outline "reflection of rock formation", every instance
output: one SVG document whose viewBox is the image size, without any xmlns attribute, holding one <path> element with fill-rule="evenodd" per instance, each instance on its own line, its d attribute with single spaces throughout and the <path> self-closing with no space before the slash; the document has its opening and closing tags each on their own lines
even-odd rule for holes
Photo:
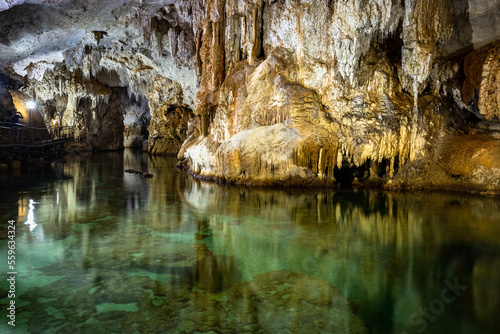
<svg viewBox="0 0 500 334">
<path fill-rule="evenodd" d="M 385 333 L 418 330 L 407 319 L 441 296 L 445 279 L 468 287 L 437 318 L 429 332 L 438 332 L 444 328 L 472 328 L 471 332 L 494 332 L 498 307 L 498 243 L 500 204 L 497 199 L 439 194 L 401 194 L 366 191 L 315 189 L 257 189 L 201 182 L 175 169 L 176 158 L 149 157 L 145 154 L 128 150 L 123 153 L 109 153 L 67 158 L 66 172 L 73 180 L 54 183 L 37 191 L 36 232 L 43 233 L 43 244 L 30 244 L 34 235 L 27 233 L 18 236 L 28 252 L 25 273 L 34 273 L 33 280 L 45 283 L 43 287 L 24 285 L 20 291 L 24 305 L 20 312 L 49 308 L 65 315 L 63 320 L 43 312 L 34 312 L 28 324 L 35 332 L 47 324 L 77 331 L 90 329 L 98 322 L 102 330 L 117 331 L 116 322 L 109 323 L 110 316 L 126 329 L 138 324 L 143 332 L 174 332 L 179 328 L 190 332 L 201 331 L 240 332 L 246 330 L 313 332 L 319 328 L 324 332 L 346 332 L 346 328 L 362 331 L 360 318 L 366 322 L 373 333 Z M 147 170 L 155 174 L 154 179 L 127 178 L 126 168 Z M 132 310 L 104 312 L 105 307 L 126 307 Z M 359 306 L 354 316 L 347 299 Z M 41 302 L 40 295 L 50 295 L 54 300 Z M 144 317 L 145 312 L 152 316 L 148 321 Z"/>
<path fill-rule="evenodd" d="M 500 293 L 498 293 L 498 278 L 500 275 L 500 259 L 496 257 L 480 257 L 474 264 L 472 276 L 472 291 L 474 299 L 482 302 L 478 303 L 474 303 L 474 312 L 481 322 L 487 324 L 485 330 L 489 332 L 494 332 L 497 327 L 491 324 L 490 320 L 496 317 L 495 310 L 500 309 Z"/>
<path fill-rule="evenodd" d="M 185 209 L 183 205 L 178 205 L 180 198 L 178 194 L 178 189 L 184 186 L 185 175 L 181 176 L 176 170 L 175 166 L 176 162 L 175 159 L 167 159 L 159 157 L 150 156 L 148 160 L 147 168 L 150 173 L 154 174 L 154 178 L 150 179 L 149 184 L 149 198 L 147 204 L 147 220 L 151 227 L 159 231 L 170 231 L 178 228 L 187 220 L 183 216 Z M 173 206 L 170 213 L 165 212 L 166 206 Z"/>
<path fill-rule="evenodd" d="M 494 231 L 498 230 L 496 223 L 500 216 L 493 213 L 500 204 L 494 199 L 475 199 L 441 195 L 402 195 L 371 192 L 318 191 L 300 192 L 273 190 L 260 190 L 221 186 L 194 181 L 184 191 L 184 200 L 201 214 L 207 217 L 210 228 L 216 237 L 209 245 L 213 253 L 228 252 L 242 260 L 239 265 L 243 279 L 250 279 L 254 272 L 265 272 L 285 268 L 327 280 L 340 289 L 347 292 L 347 297 L 362 305 L 372 305 L 388 298 L 394 304 L 395 326 L 400 330 L 414 329 L 408 321 L 410 316 L 440 296 L 441 290 L 446 287 L 444 280 L 457 281 L 468 287 L 449 309 L 463 308 L 470 303 L 474 305 L 477 315 L 470 314 L 463 322 L 471 322 L 480 327 L 493 325 L 488 319 L 491 310 L 499 308 L 492 295 L 498 295 L 498 288 L 487 285 L 489 293 L 479 284 L 485 274 L 481 260 L 476 261 L 471 254 L 482 249 L 481 244 L 498 244 Z M 387 319 L 374 326 L 375 332 L 388 332 L 384 324 L 391 321 Z M 459 246 L 466 235 L 471 246 Z M 448 311 L 441 321 L 445 321 L 453 311 Z M 491 272 L 491 278 L 499 274 Z M 476 299 L 471 301 L 473 292 Z"/>
<path fill-rule="evenodd" d="M 175 169 L 175 159 L 152 158 L 147 164 L 146 155 L 125 151 L 123 158 L 116 154 L 100 154 L 89 158 L 77 157 L 67 167 L 67 173 L 73 176 L 73 183 L 68 183 L 66 189 L 58 188 L 58 203 L 64 210 L 46 206 L 40 209 L 40 215 L 51 215 L 50 221 L 61 221 L 61 226 L 43 226 L 47 238 L 57 235 L 71 236 L 75 243 L 68 247 L 78 249 L 69 261 L 85 268 L 85 278 L 75 287 L 71 277 L 65 276 L 57 282 L 43 287 L 44 292 L 56 297 L 49 305 L 63 314 L 67 311 L 63 306 L 71 305 L 81 316 L 98 321 L 105 320 L 107 315 L 103 309 L 110 305 L 136 305 L 128 313 L 143 330 L 147 330 L 153 321 L 155 330 L 175 331 L 179 326 L 188 331 L 238 331 L 245 329 L 254 332 L 260 330 L 275 332 L 285 330 L 308 332 L 316 330 L 344 333 L 365 333 L 366 329 L 341 292 L 322 280 L 287 271 L 259 275 L 249 282 L 241 282 L 240 262 L 236 257 L 215 253 L 209 249 L 213 237 L 228 232 L 227 227 L 212 225 L 220 221 L 215 217 L 204 219 L 208 211 L 201 211 L 200 219 L 194 219 L 192 207 L 181 200 L 190 187 L 200 183 Z M 262 201 L 262 206 L 252 211 L 254 215 L 263 214 L 281 219 L 287 202 L 278 202 L 279 197 L 286 197 L 284 192 L 279 196 L 262 192 L 255 199 L 249 191 L 238 191 L 240 197 L 234 197 L 235 192 L 218 187 L 217 193 L 228 203 L 227 209 L 245 206 L 245 196 L 253 203 Z M 126 178 L 111 181 L 103 177 L 123 174 L 123 168 L 147 169 L 155 173 L 154 182 L 140 178 L 137 184 Z M 59 262 L 46 268 L 53 276 L 66 271 L 68 259 L 62 256 Z M 134 311 L 138 308 L 151 314 L 162 313 L 148 322 L 136 319 Z M 139 197 L 139 207 L 124 210 L 129 200 L 134 195 Z M 47 322 L 36 315 L 30 322 L 31 329 L 37 328 Z M 39 288 L 33 288 L 22 298 L 33 298 L 35 305 Z M 60 290 L 77 289 L 79 293 L 61 296 Z M 306 195 L 291 200 L 298 205 L 304 202 Z M 195 198 L 207 193 L 194 194 L 199 188 L 189 190 Z M 86 296 L 88 302 L 81 302 L 81 294 Z M 205 184 L 215 192 L 214 184 Z M 217 212 L 217 204 L 209 210 Z M 162 319 L 161 324 L 155 323 L 157 319 Z M 72 328 L 71 322 L 64 327 Z"/>
<path fill-rule="evenodd" d="M 123 185 L 126 192 L 128 210 L 135 211 L 145 207 L 149 194 L 149 183 L 144 181 L 143 177 L 139 177 L 134 174 L 124 173 L 123 180 Z M 130 168 L 141 171 L 147 171 L 147 155 L 142 154 L 128 150 L 124 150 L 123 155 L 123 167 L 125 170 Z"/>
<path fill-rule="evenodd" d="M 195 245 L 195 250 L 197 259 L 193 273 L 193 282 L 195 287 L 199 289 L 215 293 L 223 291 L 231 287 L 232 285 L 241 280 L 240 273 L 238 269 L 238 263 L 233 256 L 220 255 L 216 255 L 209 251 L 205 245 Z"/>
</svg>

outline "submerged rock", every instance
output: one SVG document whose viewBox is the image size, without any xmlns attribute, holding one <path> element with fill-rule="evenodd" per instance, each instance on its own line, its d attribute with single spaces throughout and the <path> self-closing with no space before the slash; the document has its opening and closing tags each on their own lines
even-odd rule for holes
<svg viewBox="0 0 500 334">
<path fill-rule="evenodd" d="M 135 274 L 126 267 L 102 271 L 98 283 L 93 279 L 86 279 L 76 287 L 71 279 L 60 276 L 40 287 L 32 287 L 21 296 L 22 301 L 32 301 L 20 307 L 20 311 L 39 310 L 26 319 L 22 323 L 31 331 L 43 331 L 56 325 L 62 333 L 93 330 L 110 332 L 127 328 L 133 328 L 141 332 L 193 333 L 198 332 L 249 333 L 281 333 L 285 332 L 302 333 L 368 333 L 365 323 L 355 314 L 351 304 L 341 291 L 322 280 L 285 270 L 269 272 L 255 276 L 253 280 L 236 283 L 217 293 L 181 284 L 182 278 L 167 274 L 173 271 L 155 272 L 143 271 Z M 50 270 L 58 272 L 64 270 L 54 265 Z M 50 300 L 39 296 L 54 296 Z M 179 269 L 175 263 L 170 269 Z M 47 315 L 44 309 L 52 311 Z M 61 294 L 61 290 L 71 292 Z"/>
<path fill-rule="evenodd" d="M 305 275 L 283 270 L 265 273 L 255 276 L 253 281 L 238 283 L 225 293 L 228 300 L 221 303 L 223 307 L 230 311 L 228 315 L 230 319 L 234 319 L 235 328 L 246 329 L 250 332 L 257 332 L 261 331 L 270 333 L 285 332 L 308 333 L 364 333 L 368 332 L 362 320 L 355 315 L 350 304 L 341 291 L 335 288 L 326 282 Z M 253 310 L 250 314 L 248 310 Z"/>
<path fill-rule="evenodd" d="M 138 174 L 144 177 L 145 178 L 152 178 L 153 176 L 154 175 L 150 173 L 145 171 L 141 171 L 130 169 L 125 169 L 125 172 L 128 173 L 134 174 Z"/>
</svg>

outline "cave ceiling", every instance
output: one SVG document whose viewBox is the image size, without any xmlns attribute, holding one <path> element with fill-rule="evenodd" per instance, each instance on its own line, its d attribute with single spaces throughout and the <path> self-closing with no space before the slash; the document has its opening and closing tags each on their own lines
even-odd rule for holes
<svg viewBox="0 0 500 334">
<path fill-rule="evenodd" d="M 158 74 L 183 83 L 187 92 L 186 102 L 193 104 L 195 91 L 189 93 L 189 87 L 198 86 L 194 67 L 194 30 L 193 21 L 203 13 L 201 2 L 167 0 L 163 1 L 154 1 L 94 0 L 86 1 L 64 0 L 32 1 L 0 0 L 0 76 L 18 79 L 21 83 L 24 77 L 41 80 L 46 71 L 52 71 L 57 65 L 64 64 L 72 71 L 80 68 L 99 78 L 108 77 L 106 84 L 110 86 L 130 86 L 131 74 L 139 73 L 134 80 L 145 83 Z M 100 64 L 98 68 L 85 69 L 84 58 L 89 54 L 94 63 Z"/>
<path fill-rule="evenodd" d="M 134 17 L 160 15 L 173 26 L 181 26 L 188 38 L 194 39 L 197 21 L 199 22 L 203 11 L 204 1 L 183 1 L 167 0 L 159 1 L 135 0 L 131 1 L 121 0 L 89 0 L 85 1 L 71 0 L 0 0 L 0 73 L 13 75 L 26 76 L 29 63 L 40 63 L 42 75 L 46 68 L 52 69 L 54 65 L 65 60 L 64 53 L 85 44 L 85 40 L 94 38 L 95 42 L 104 48 L 119 45 L 115 52 L 141 52 L 148 56 L 148 48 L 141 44 L 141 26 L 131 24 Z M 461 1 L 452 1 L 454 20 L 454 32 L 452 38 L 445 47 L 445 54 L 453 54 L 460 51 L 479 47 L 500 37 L 500 0 L 463 0 Z M 193 55 L 188 54 L 187 58 Z"/>
</svg>

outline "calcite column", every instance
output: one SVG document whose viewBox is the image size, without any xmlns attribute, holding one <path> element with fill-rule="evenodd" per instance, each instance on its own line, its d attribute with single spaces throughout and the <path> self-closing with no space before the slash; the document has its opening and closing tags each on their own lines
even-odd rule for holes
<svg viewBox="0 0 500 334">
<path fill-rule="evenodd" d="M 195 113 L 199 120 L 200 128 L 200 133 L 205 136 L 208 132 L 208 127 L 210 120 L 210 112 L 217 103 L 217 93 L 225 77 L 224 42 L 225 15 L 224 14 L 224 0 L 209 0 L 206 5 L 205 21 L 203 25 L 204 32 L 201 37 L 201 46 L 198 50 L 201 67 L 201 88 L 196 98 L 196 103 L 197 107 Z"/>
<path fill-rule="evenodd" d="M 418 158 L 424 151 L 425 140 L 421 135 L 424 131 L 424 120 L 420 116 L 418 110 L 418 98 L 419 92 L 423 90 L 426 84 L 432 68 L 433 61 L 441 52 L 442 47 L 451 35 L 452 29 L 450 0 L 405 0 L 405 15 L 403 23 L 403 37 L 402 62 L 403 72 L 401 85 L 404 89 L 412 93 L 414 101 L 413 113 L 411 124 L 411 132 L 409 140 L 410 147 L 409 156 L 410 161 Z"/>
<path fill-rule="evenodd" d="M 426 81 L 430 73 L 432 66 L 432 62 L 439 53 L 440 48 L 448 39 L 451 35 L 452 29 L 450 0 L 405 0 L 405 15 L 403 25 L 403 38 L 404 44 L 402 52 L 402 63 L 405 76 L 403 87 L 414 94 L 414 98 L 422 88 Z"/>
</svg>

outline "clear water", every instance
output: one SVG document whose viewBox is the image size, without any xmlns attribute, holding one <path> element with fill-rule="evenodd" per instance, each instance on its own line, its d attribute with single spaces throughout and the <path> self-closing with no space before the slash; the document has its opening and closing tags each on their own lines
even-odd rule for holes
<svg viewBox="0 0 500 334">
<path fill-rule="evenodd" d="M 3 311 L 0 333 L 211 333 L 265 332 L 269 333 L 364 332 L 357 327 L 360 318 L 370 333 L 499 333 L 500 287 L 500 199 L 438 193 L 406 194 L 348 190 L 264 190 L 204 183 L 175 168 L 175 159 L 154 157 L 131 151 L 107 153 L 71 158 L 58 173 L 10 175 L 3 177 L 0 207 L 1 228 L 0 237 L 2 278 L 7 276 L 8 220 L 16 220 L 16 327 L 8 326 L 7 310 L 9 285 L 5 277 L 0 283 L 0 303 Z M 127 168 L 150 171 L 154 176 L 151 180 L 123 171 Z M 342 294 L 352 303 L 343 305 Z"/>
</svg>

